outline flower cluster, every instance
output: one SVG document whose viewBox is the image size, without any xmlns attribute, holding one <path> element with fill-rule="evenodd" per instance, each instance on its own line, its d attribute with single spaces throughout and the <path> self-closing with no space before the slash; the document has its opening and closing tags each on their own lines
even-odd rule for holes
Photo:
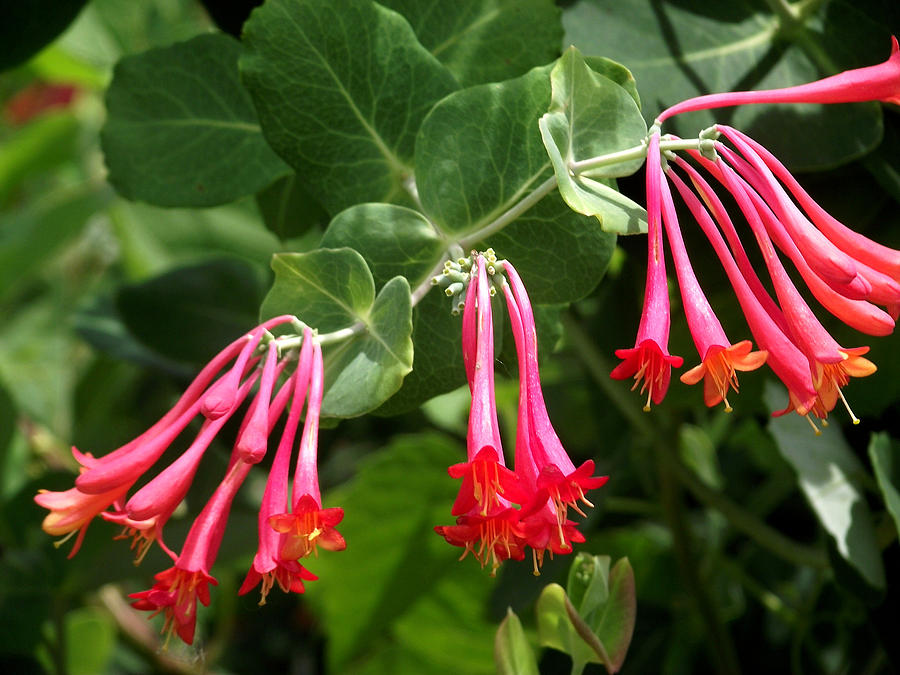
<svg viewBox="0 0 900 675">
<path fill-rule="evenodd" d="M 531 547 L 536 575 L 547 551 L 551 554 L 571 553 L 573 544 L 586 540 L 567 515 L 570 507 L 584 516 L 578 502 L 591 506 L 584 493 L 603 485 L 608 477 L 593 477 L 594 462 L 589 459 L 576 469 L 550 423 L 539 380 L 536 328 L 531 305 L 519 275 L 508 261 L 498 261 L 490 249 L 484 254 L 474 254 L 471 263 L 465 261 L 468 286 L 465 298 L 462 326 L 462 351 L 472 402 L 467 435 L 467 462 L 450 466 L 448 474 L 463 481 L 451 511 L 457 524 L 434 528 L 450 544 L 464 548 L 463 558 L 471 552 L 484 567 L 490 560 L 492 574 L 505 559 L 524 560 L 526 548 Z M 499 431 L 494 389 L 494 356 L 491 299 L 495 292 L 490 276 L 503 290 L 516 346 L 520 381 L 514 471 L 506 466 Z M 502 270 L 508 277 L 508 281 L 497 271 Z"/>
<path fill-rule="evenodd" d="M 732 127 L 719 124 L 702 133 L 697 147 L 686 152 L 694 164 L 671 151 L 661 152 L 661 141 L 678 141 L 673 135 L 661 136 L 659 125 L 673 115 L 693 110 L 752 103 L 837 103 L 874 100 L 900 104 L 900 51 L 895 37 L 890 58 L 880 65 L 848 71 L 813 83 L 775 90 L 707 95 L 684 101 L 663 112 L 652 129 L 647 146 L 648 269 L 643 312 L 634 348 L 615 352 L 624 361 L 610 373 L 616 379 L 633 377 L 647 397 L 645 410 L 665 397 L 673 367 L 681 366 L 682 358 L 668 354 L 669 310 L 663 231 L 669 243 L 688 325 L 701 363 L 680 376 L 684 383 L 704 382 L 704 400 L 709 407 L 723 402 L 730 411 L 727 394 L 738 387 L 736 371 L 754 370 L 766 362 L 787 388 L 790 402 L 784 411 L 825 419 L 840 398 L 855 421 L 841 390 L 851 378 L 873 374 L 876 366 L 863 357 L 869 347 L 841 347 L 822 325 L 790 279 L 777 251 L 789 259 L 817 301 L 840 321 L 870 336 L 889 335 L 900 312 L 900 251 L 886 248 L 849 229 L 819 206 L 780 162 L 760 144 Z M 735 292 L 760 351 L 753 351 L 749 341 L 730 342 L 695 277 L 680 231 L 670 184 L 674 187 L 709 240 Z M 755 273 L 736 229 L 716 191 L 694 165 L 705 171 L 734 198 L 757 243 L 776 294 L 774 299 Z"/>
<path fill-rule="evenodd" d="M 165 629 L 190 644 L 194 638 L 197 603 L 210 604 L 209 585 L 218 583 L 210 573 L 222 540 L 233 499 L 254 465 L 266 456 L 269 436 L 287 408 L 288 414 L 268 478 L 259 514 L 259 547 L 240 593 L 246 593 L 261 583 L 262 603 L 275 582 L 285 591 L 304 592 L 303 582 L 318 578 L 298 562 L 321 547 L 327 550 L 344 550 L 346 542 L 334 528 L 343 518 L 342 508 L 322 508 L 317 472 L 317 440 L 324 374 L 322 351 L 309 328 L 302 326 L 302 346 L 297 355 L 267 332 L 280 324 L 299 324 L 294 316 L 280 316 L 267 321 L 225 348 L 201 371 L 172 409 L 146 432 L 120 448 L 100 458 L 72 449 L 82 469 L 72 489 L 62 492 L 41 492 L 34 500 L 49 511 L 42 528 L 51 535 L 78 535 L 70 557 L 76 553 L 90 523 L 96 515 L 124 527 L 123 536 L 131 536 L 139 563 L 155 540 L 173 560 L 173 566 L 157 574 L 152 588 L 132 595 L 134 608 L 165 614 Z M 256 385 L 256 393 L 246 409 L 224 477 L 192 525 L 179 554 L 163 541 L 163 528 L 189 490 L 206 450 L 227 421 L 238 411 Z M 202 421 L 198 434 L 182 454 L 128 497 L 128 493 L 196 418 Z M 292 485 L 289 490 L 289 466 L 305 402 L 306 413 Z M 285 378 L 284 370 L 296 358 L 295 369 Z"/>
</svg>

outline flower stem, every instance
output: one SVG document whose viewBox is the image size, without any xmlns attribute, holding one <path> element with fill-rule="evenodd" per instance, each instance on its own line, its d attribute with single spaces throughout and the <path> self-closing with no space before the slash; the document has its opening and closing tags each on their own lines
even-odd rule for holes
<svg viewBox="0 0 900 675">
<path fill-rule="evenodd" d="M 684 519 L 680 487 L 666 465 L 674 443 L 668 444 L 660 437 L 654 445 L 654 453 L 657 459 L 662 506 L 673 538 L 673 548 L 682 577 L 688 586 L 688 590 L 707 629 L 716 662 L 716 672 L 731 674 L 741 673 L 731 637 L 724 625 L 715 605 L 708 592 L 708 586 L 700 576 L 694 555 L 691 550 L 691 537 Z"/>
<path fill-rule="evenodd" d="M 571 163 L 569 167 L 574 174 L 587 174 L 596 169 L 630 161 L 644 157 L 647 151 L 647 140 L 640 144 L 624 150 Z M 660 152 L 692 149 L 699 150 L 701 139 L 697 138 L 690 139 L 660 140 Z"/>
</svg>

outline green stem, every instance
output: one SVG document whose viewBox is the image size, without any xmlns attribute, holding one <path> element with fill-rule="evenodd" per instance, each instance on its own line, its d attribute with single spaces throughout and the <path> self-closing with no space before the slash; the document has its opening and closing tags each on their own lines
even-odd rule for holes
<svg viewBox="0 0 900 675">
<path fill-rule="evenodd" d="M 772 528 L 721 493 L 709 487 L 698 478 L 687 468 L 671 455 L 667 455 L 667 468 L 694 497 L 705 505 L 720 512 L 736 530 L 742 532 L 759 545 L 782 558 L 797 565 L 811 567 L 817 569 L 825 569 L 829 566 L 826 557 L 820 550 L 799 544 Z"/>
<path fill-rule="evenodd" d="M 458 245 L 465 250 L 482 240 L 501 230 L 545 197 L 557 187 L 557 180 L 555 175 L 549 178 L 492 222 L 462 238 L 458 241 Z"/>
<path fill-rule="evenodd" d="M 691 545 L 691 537 L 684 519 L 680 487 L 667 467 L 666 457 L 670 455 L 670 446 L 675 444 L 665 443 L 661 437 L 653 444 L 659 471 L 661 501 L 673 539 L 673 549 L 683 578 L 710 637 L 710 645 L 716 661 L 716 672 L 728 674 L 739 674 L 740 670 L 731 637 L 724 625 L 713 601 L 708 592 L 708 585 L 701 579 Z"/>
<path fill-rule="evenodd" d="M 571 163 L 568 168 L 575 174 L 586 174 L 597 169 L 642 158 L 646 155 L 647 147 L 647 140 L 640 144 L 624 150 Z M 700 148 L 701 139 L 697 138 L 690 139 L 660 140 L 660 151 L 674 151 Z"/>
</svg>

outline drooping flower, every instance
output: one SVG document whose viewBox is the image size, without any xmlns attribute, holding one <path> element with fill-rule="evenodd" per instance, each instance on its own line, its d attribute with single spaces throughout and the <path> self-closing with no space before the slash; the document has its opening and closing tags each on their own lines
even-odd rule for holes
<svg viewBox="0 0 900 675">
<path fill-rule="evenodd" d="M 209 604 L 209 584 L 217 584 L 211 570 L 223 536 L 231 503 L 248 473 L 268 452 L 268 439 L 292 396 L 292 403 L 260 511 L 260 546 L 241 592 L 246 592 L 261 582 L 263 599 L 276 582 L 286 591 L 303 592 L 303 583 L 317 578 L 296 560 L 321 546 L 335 551 L 346 547 L 343 539 L 334 528 L 343 515 L 342 509 L 322 509 L 316 472 L 317 438 L 324 369 L 322 351 L 310 329 L 304 327 L 302 339 L 289 335 L 275 338 L 267 330 L 286 323 L 299 324 L 294 316 L 281 316 L 268 320 L 224 349 L 198 375 L 172 409 L 146 432 L 112 453 L 98 458 L 72 449 L 82 469 L 73 489 L 63 492 L 41 492 L 35 501 L 50 510 L 43 528 L 53 535 L 79 534 L 72 555 L 78 549 L 90 521 L 98 515 L 125 528 L 119 538 L 131 538 L 139 562 L 156 541 L 175 562 L 171 568 L 157 574 L 153 588 L 133 595 L 135 608 L 166 615 L 164 630 L 190 643 L 194 635 L 198 603 Z M 257 388 L 242 419 L 225 476 L 204 509 L 193 522 L 180 554 L 163 542 L 163 527 L 188 493 L 203 457 L 216 437 Z M 201 424 L 195 438 L 179 456 L 128 497 L 128 492 L 196 418 Z M 288 475 L 294 439 L 308 391 L 309 401 L 294 486 L 293 506 L 288 503 Z M 276 385 L 300 345 L 296 367 L 276 392 Z M 293 519 L 289 531 L 279 531 L 287 517 Z"/>
<path fill-rule="evenodd" d="M 594 461 L 589 459 L 576 469 L 549 420 L 540 382 L 539 373 L 536 328 L 532 307 L 523 283 L 513 265 L 506 260 L 502 265 L 510 280 L 503 288 L 517 351 L 520 383 L 515 458 L 515 471 L 521 482 L 533 495 L 529 502 L 523 504 L 520 516 L 521 533 L 533 552 L 534 572 L 538 574 L 545 552 L 553 554 L 572 553 L 574 543 L 584 542 L 584 537 L 568 517 L 569 507 L 584 517 L 581 505 L 593 506 L 584 493 L 605 485 L 608 476 L 593 477 Z"/>
<path fill-rule="evenodd" d="M 661 220 L 661 192 L 662 172 L 658 132 L 650 136 L 647 157 L 646 181 L 647 185 L 648 239 L 648 264 L 643 309 L 634 348 L 616 350 L 616 356 L 624 360 L 609 373 L 615 379 L 635 378 L 633 389 L 641 385 L 641 394 L 646 393 L 645 411 L 649 411 L 651 402 L 660 404 L 668 390 L 672 367 L 681 367 L 683 358 L 668 354 L 668 341 L 670 325 L 670 314 Z"/>
<path fill-rule="evenodd" d="M 282 535 L 278 556 L 282 561 L 293 561 L 317 553 L 318 546 L 331 551 L 340 551 L 346 548 L 345 540 L 335 528 L 343 518 L 343 508 L 323 508 L 319 489 L 317 463 L 318 428 L 324 385 L 324 368 L 321 346 L 314 342 L 312 349 L 309 394 L 305 421 L 293 483 L 291 512 L 271 515 L 268 520 L 269 526 Z"/>
<path fill-rule="evenodd" d="M 192 644 L 195 632 L 198 600 L 208 607 L 210 600 L 208 585 L 218 583 L 210 573 L 223 537 L 229 511 L 235 495 L 249 472 L 252 465 L 239 460 L 231 468 L 193 524 L 187 536 L 183 550 L 172 567 L 155 575 L 156 582 L 151 589 L 130 595 L 134 600 L 132 606 L 139 610 L 150 611 L 154 615 L 161 612 L 165 615 L 164 631 L 169 635 L 174 631 L 186 644 Z"/>
<path fill-rule="evenodd" d="M 464 479 L 451 513 L 458 517 L 455 525 L 434 527 L 450 544 L 464 548 L 463 558 L 471 552 L 483 567 L 490 561 L 493 574 L 503 560 L 524 558 L 524 544 L 518 524 L 518 511 L 512 504 L 527 501 L 531 495 L 524 491 L 517 476 L 506 467 L 500 438 L 494 390 L 494 369 L 493 328 L 486 258 L 480 255 L 475 257 L 463 318 L 463 355 L 472 355 L 472 367 L 467 366 L 467 373 L 471 373 L 470 386 L 472 397 L 467 439 L 467 462 L 451 466 L 448 472 L 452 477 Z"/>
<path fill-rule="evenodd" d="M 270 525 L 270 518 L 288 511 L 288 485 L 290 464 L 295 437 L 309 385 L 312 368 L 313 347 L 311 330 L 305 328 L 297 367 L 284 389 L 292 389 L 293 402 L 269 473 L 258 516 L 258 549 L 247 575 L 238 593 L 243 595 L 261 583 L 261 605 L 265 603 L 267 595 L 276 582 L 284 592 L 302 593 L 305 589 L 302 581 L 312 581 L 318 578 L 295 560 L 286 560 L 281 557 L 283 535 Z"/>
</svg>

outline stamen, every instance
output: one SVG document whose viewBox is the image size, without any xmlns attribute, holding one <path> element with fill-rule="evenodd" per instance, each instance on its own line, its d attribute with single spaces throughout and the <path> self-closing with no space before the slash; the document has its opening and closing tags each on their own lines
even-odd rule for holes
<svg viewBox="0 0 900 675">
<path fill-rule="evenodd" d="M 841 389 L 838 387 L 838 393 L 845 407 L 851 418 L 854 425 L 859 425 L 860 421 L 854 414 L 847 401 Z"/>
<path fill-rule="evenodd" d="M 807 420 L 812 428 L 816 436 L 820 436 L 822 432 L 815 424 L 810 417 L 809 412 L 805 416 Z M 822 420 L 823 426 L 826 426 L 828 423 Z"/>
</svg>

